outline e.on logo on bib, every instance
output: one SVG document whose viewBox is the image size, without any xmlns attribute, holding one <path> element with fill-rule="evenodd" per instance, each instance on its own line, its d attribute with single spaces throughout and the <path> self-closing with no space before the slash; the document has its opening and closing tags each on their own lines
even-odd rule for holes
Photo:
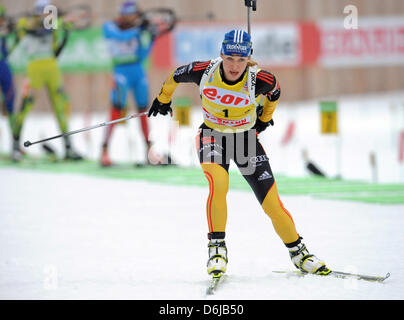
<svg viewBox="0 0 404 320">
<path fill-rule="evenodd" d="M 250 103 L 249 97 L 245 94 L 237 92 L 231 91 L 225 89 L 212 87 L 207 87 L 203 89 L 203 94 L 205 98 L 215 103 L 223 106 L 232 107 L 240 107 L 240 108 L 248 106 Z"/>
</svg>

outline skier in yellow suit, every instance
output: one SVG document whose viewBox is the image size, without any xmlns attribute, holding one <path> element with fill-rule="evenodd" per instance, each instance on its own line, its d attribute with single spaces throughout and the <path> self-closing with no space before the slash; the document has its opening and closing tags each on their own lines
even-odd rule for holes
<svg viewBox="0 0 404 320">
<path fill-rule="evenodd" d="M 61 131 L 64 133 L 68 132 L 68 114 L 69 108 L 67 96 L 63 89 L 62 76 L 57 62 L 57 58 L 66 43 L 67 39 L 68 31 L 65 24 L 59 19 L 57 29 L 45 28 L 44 23 L 45 16 L 44 11 L 45 7 L 50 4 L 49 0 L 39 0 L 35 3 L 32 17 L 22 17 L 17 23 L 17 36 L 23 51 L 28 56 L 28 63 L 26 72 L 27 80 L 23 90 L 23 97 L 21 109 L 16 116 L 13 132 L 13 160 L 18 161 L 21 156 L 19 149 L 19 142 L 23 124 L 25 117 L 32 109 L 34 105 L 34 91 L 46 87 L 53 108 Z M 65 159 L 70 160 L 80 160 L 82 158 L 72 147 L 69 137 L 64 137 L 65 149 Z M 64 32 L 61 38 L 59 36 L 60 32 Z"/>
<path fill-rule="evenodd" d="M 242 30 L 232 30 L 224 35 L 220 57 L 209 61 L 195 62 L 182 66 L 171 72 L 163 85 L 159 94 L 150 108 L 148 116 L 165 115 L 172 112 L 171 103 L 172 96 L 179 83 L 192 82 L 199 86 L 202 102 L 204 122 L 200 127 L 196 140 L 198 154 L 202 169 L 209 183 L 209 194 L 207 202 L 207 217 L 209 233 L 207 272 L 214 278 L 222 276 L 226 271 L 228 261 L 225 234 L 227 218 L 227 207 L 226 198 L 229 180 L 228 172 L 230 160 L 234 161 L 254 192 L 264 211 L 272 221 L 275 230 L 288 249 L 293 264 L 302 272 L 326 275 L 331 272 L 322 261 L 308 251 L 296 229 L 292 216 L 285 208 L 281 202 L 267 156 L 258 138 L 258 134 L 273 124 L 273 114 L 280 96 L 280 89 L 278 81 L 272 73 L 259 69 L 256 63 L 251 60 L 251 36 Z M 261 98 L 264 105 L 258 104 Z"/>
</svg>

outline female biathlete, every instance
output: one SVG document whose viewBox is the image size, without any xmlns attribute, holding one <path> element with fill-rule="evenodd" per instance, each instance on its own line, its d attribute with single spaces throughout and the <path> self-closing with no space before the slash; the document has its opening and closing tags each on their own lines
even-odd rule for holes
<svg viewBox="0 0 404 320">
<path fill-rule="evenodd" d="M 291 215 L 285 208 L 279 198 L 277 188 L 267 156 L 258 139 L 258 134 L 274 123 L 272 117 L 280 95 L 279 83 L 273 74 L 267 71 L 258 69 L 257 64 L 251 60 L 251 36 L 242 30 L 233 30 L 225 34 L 221 49 L 220 57 L 209 61 L 195 62 L 182 66 L 171 72 L 149 111 L 148 116 L 160 114 L 165 115 L 172 112 L 170 99 L 179 83 L 192 82 L 199 85 L 201 95 L 204 120 L 196 140 L 200 163 L 209 184 L 209 194 L 207 202 L 207 215 L 209 234 L 207 272 L 214 277 L 219 277 L 226 272 L 228 259 L 225 241 L 225 231 L 227 219 L 227 210 L 226 197 L 229 181 L 228 171 L 230 160 L 233 160 L 251 187 L 266 214 L 271 218 L 275 230 L 288 249 L 293 264 L 302 272 L 326 275 L 331 272 L 322 261 L 308 251 L 296 229 Z M 257 103 L 263 97 L 263 106 Z"/>
<path fill-rule="evenodd" d="M 58 65 L 57 58 L 66 44 L 69 33 L 69 27 L 60 17 L 58 20 L 58 29 L 47 29 L 44 25 L 44 20 L 47 15 L 45 11 L 46 6 L 51 4 L 49 0 L 36 0 L 31 16 L 20 18 L 17 23 L 17 37 L 22 48 L 22 52 L 26 55 L 28 62 L 26 70 L 27 81 L 24 86 L 21 109 L 15 117 L 15 121 L 13 131 L 13 160 L 18 161 L 21 157 L 19 146 L 21 133 L 23 128 L 24 121 L 27 115 L 34 107 L 34 93 L 44 87 L 47 91 L 61 131 L 63 134 L 68 132 L 68 123 L 69 103 L 68 98 L 63 88 L 63 81 L 61 72 Z M 69 136 L 64 136 L 65 152 L 65 160 L 81 160 L 82 156 L 75 151 Z"/>
</svg>

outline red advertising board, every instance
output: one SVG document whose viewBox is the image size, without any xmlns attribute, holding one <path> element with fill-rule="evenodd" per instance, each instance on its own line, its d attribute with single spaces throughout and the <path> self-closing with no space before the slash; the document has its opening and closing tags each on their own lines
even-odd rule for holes
<svg viewBox="0 0 404 320">
<path fill-rule="evenodd" d="M 404 18 L 390 17 L 379 17 L 367 18 L 359 18 L 359 24 L 357 29 L 345 29 L 343 19 L 329 19 L 316 22 L 299 22 L 255 23 L 252 28 L 253 58 L 264 66 L 271 66 L 294 67 L 316 65 L 328 68 L 352 67 L 384 65 L 404 65 Z M 172 67 L 188 63 L 195 60 L 206 60 L 219 56 L 220 44 L 223 34 L 233 28 L 243 28 L 239 25 L 194 23 L 192 24 L 179 24 L 174 32 L 163 37 L 156 42 L 154 52 L 154 63 L 160 67 Z"/>
<path fill-rule="evenodd" d="M 318 63 L 325 67 L 362 66 L 389 65 L 400 65 L 404 64 L 404 18 L 389 18 L 360 18 L 358 28 L 356 29 L 344 29 L 343 21 L 337 20 L 326 20 L 317 24 L 320 38 L 320 49 Z"/>
</svg>

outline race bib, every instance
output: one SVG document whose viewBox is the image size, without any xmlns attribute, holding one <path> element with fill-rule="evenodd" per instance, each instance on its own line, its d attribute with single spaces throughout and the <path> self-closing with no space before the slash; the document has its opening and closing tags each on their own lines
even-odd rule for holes
<svg viewBox="0 0 404 320">
<path fill-rule="evenodd" d="M 224 126 L 234 127 L 238 127 L 246 125 L 250 123 L 251 121 L 251 116 L 248 115 L 247 117 L 241 119 L 235 120 L 217 117 L 208 112 L 205 108 L 201 108 L 203 109 L 203 113 L 204 119 L 212 123 Z"/>
</svg>

